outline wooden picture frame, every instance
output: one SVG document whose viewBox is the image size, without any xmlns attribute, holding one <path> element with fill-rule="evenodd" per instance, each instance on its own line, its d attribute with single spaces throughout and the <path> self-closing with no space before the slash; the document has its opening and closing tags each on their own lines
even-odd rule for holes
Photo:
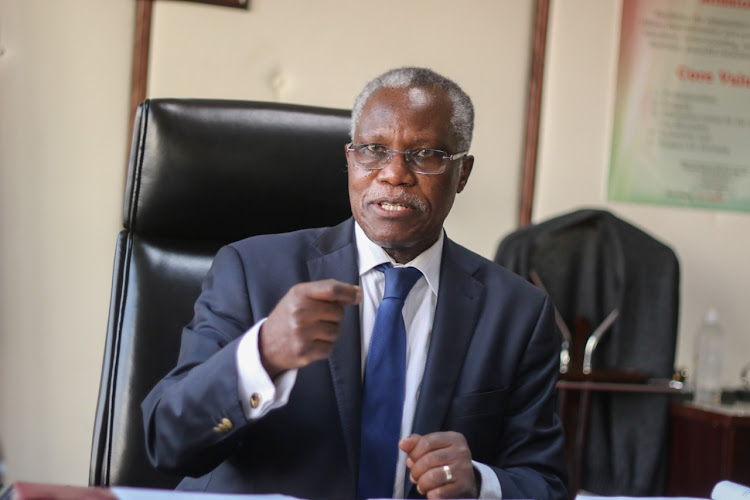
<svg viewBox="0 0 750 500">
<path fill-rule="evenodd" d="M 223 6 L 244 9 L 249 9 L 250 0 L 182 0 L 184 1 L 188 1 L 207 4 Z"/>
</svg>

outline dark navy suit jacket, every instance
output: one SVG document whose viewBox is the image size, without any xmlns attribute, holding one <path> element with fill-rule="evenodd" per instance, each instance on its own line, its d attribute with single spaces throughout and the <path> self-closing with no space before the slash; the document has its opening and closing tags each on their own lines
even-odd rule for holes
<svg viewBox="0 0 750 500">
<path fill-rule="evenodd" d="M 255 422 L 247 422 L 239 400 L 235 353 L 239 337 L 257 321 L 267 316 L 294 283 L 332 278 L 357 285 L 358 281 L 357 253 L 352 218 L 335 227 L 253 237 L 221 248 L 205 280 L 192 322 L 184 329 L 178 365 L 153 390 L 143 403 L 148 454 L 154 466 L 186 476 L 179 488 L 221 492 L 282 493 L 305 498 L 355 498 L 358 465 L 361 377 L 359 312 L 356 306 L 347 307 L 340 334 L 330 358 L 301 368 L 287 404 Z M 545 295 L 521 278 L 445 238 L 440 285 L 429 351 L 412 429 L 420 435 L 450 429 L 466 436 L 473 459 L 491 466 L 499 478 L 504 498 L 564 499 L 566 495 L 562 428 L 554 410 L 554 393 L 560 344 L 554 329 L 552 308 Z M 228 432 L 216 433 L 213 427 L 226 418 L 233 424 Z M 416 496 L 416 489 L 407 480 L 406 495 Z"/>
</svg>

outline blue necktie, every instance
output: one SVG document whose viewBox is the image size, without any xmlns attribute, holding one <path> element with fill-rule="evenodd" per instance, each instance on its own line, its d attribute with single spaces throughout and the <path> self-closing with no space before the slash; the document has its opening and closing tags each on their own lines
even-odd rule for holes
<svg viewBox="0 0 750 500">
<path fill-rule="evenodd" d="M 385 291 L 383 299 L 377 310 L 367 360 L 364 379 L 362 397 L 361 440 L 357 498 L 391 498 L 393 493 L 405 389 L 406 334 L 402 311 L 406 296 L 422 274 L 418 269 L 411 267 L 392 268 L 390 264 L 381 264 L 375 268 L 385 273 Z"/>
</svg>

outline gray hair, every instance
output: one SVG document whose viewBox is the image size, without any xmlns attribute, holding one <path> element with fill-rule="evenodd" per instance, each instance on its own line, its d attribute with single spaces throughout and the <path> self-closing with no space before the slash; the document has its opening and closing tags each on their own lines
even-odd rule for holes
<svg viewBox="0 0 750 500">
<path fill-rule="evenodd" d="M 455 82 L 427 68 L 411 67 L 400 67 L 386 72 L 370 81 L 364 88 L 355 100 L 352 112 L 352 118 L 350 134 L 353 139 L 356 126 L 361 118 L 362 111 L 366 103 L 373 93 L 382 88 L 440 88 L 446 92 L 453 105 L 453 114 L 451 118 L 451 128 L 458 142 L 457 146 L 460 151 L 468 151 L 472 140 L 474 121 L 474 109 L 470 98 Z"/>
</svg>

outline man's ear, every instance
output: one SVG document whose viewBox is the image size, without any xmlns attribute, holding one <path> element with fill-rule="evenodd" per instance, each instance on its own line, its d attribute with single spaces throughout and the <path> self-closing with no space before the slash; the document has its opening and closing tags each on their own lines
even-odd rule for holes
<svg viewBox="0 0 750 500">
<path fill-rule="evenodd" d="M 463 158 L 461 168 L 459 175 L 459 180 L 456 192 L 460 194 L 463 190 L 467 182 L 472 170 L 474 161 L 474 157 L 470 155 Z"/>
</svg>

